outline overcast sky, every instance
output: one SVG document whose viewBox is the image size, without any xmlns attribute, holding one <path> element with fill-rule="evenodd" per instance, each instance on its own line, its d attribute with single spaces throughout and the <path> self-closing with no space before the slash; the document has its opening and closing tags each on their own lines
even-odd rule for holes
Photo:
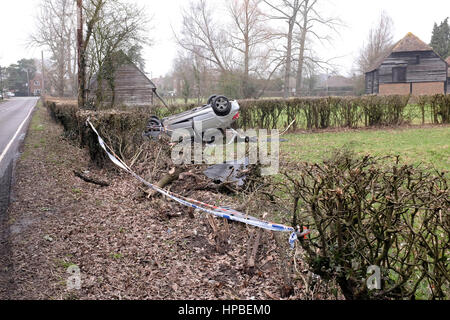
<svg viewBox="0 0 450 320">
<path fill-rule="evenodd" d="M 324 10 L 324 15 L 339 17 L 346 26 L 340 29 L 340 35 L 336 36 L 333 43 L 318 47 L 317 54 L 324 58 L 341 57 L 334 61 L 339 67 L 340 73 L 344 75 L 351 74 L 353 63 L 369 30 L 377 20 L 382 10 L 393 18 L 395 26 L 395 40 L 399 40 L 410 31 L 429 44 L 434 22 L 440 22 L 450 15 L 450 0 L 370 0 L 323 0 L 326 4 Z M 154 40 L 154 46 L 145 50 L 146 70 L 152 77 L 162 76 L 171 70 L 172 61 L 176 54 L 177 47 L 174 41 L 172 30 L 180 30 L 180 8 L 188 4 L 188 0 L 133 0 L 141 5 L 145 6 L 149 16 L 153 16 L 153 22 L 154 28 L 151 33 Z M 27 36 L 33 29 L 34 25 L 33 18 L 40 0 L 0 0 L 0 65 L 4 66 L 13 63 L 22 58 L 40 58 L 40 49 L 26 47 Z"/>
</svg>

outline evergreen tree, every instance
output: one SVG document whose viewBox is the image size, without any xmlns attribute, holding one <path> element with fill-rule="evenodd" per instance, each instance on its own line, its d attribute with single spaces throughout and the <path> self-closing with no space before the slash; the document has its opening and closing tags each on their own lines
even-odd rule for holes
<svg viewBox="0 0 450 320">
<path fill-rule="evenodd" d="M 449 18 L 447 18 L 439 24 L 441 25 L 434 24 L 430 46 L 444 59 L 450 56 L 450 27 L 448 22 Z"/>
</svg>

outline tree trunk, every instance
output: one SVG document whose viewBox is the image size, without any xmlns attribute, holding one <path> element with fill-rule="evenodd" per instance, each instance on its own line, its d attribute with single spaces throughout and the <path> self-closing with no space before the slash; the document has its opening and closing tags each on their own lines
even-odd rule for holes
<svg viewBox="0 0 450 320">
<path fill-rule="evenodd" d="M 295 18 L 293 18 L 289 23 L 289 29 L 287 37 L 287 43 L 286 58 L 284 86 L 284 98 L 288 98 L 290 95 L 290 81 L 291 75 L 292 53 L 292 39 L 294 26 Z"/>
<path fill-rule="evenodd" d="M 244 37 L 244 43 L 245 47 L 244 54 L 244 68 L 243 89 L 243 95 L 245 99 L 246 99 L 250 98 L 251 92 L 250 93 L 249 78 L 249 72 L 250 48 L 249 29 L 248 25 L 249 27 L 248 9 L 246 7 L 246 27 Z M 245 4 L 248 5 L 248 2 Z"/>
<path fill-rule="evenodd" d="M 64 49 L 61 49 L 59 61 L 58 66 L 58 74 L 57 79 L 58 77 L 57 91 L 59 96 L 62 97 L 64 96 L 64 77 L 65 73 L 64 71 L 65 67 L 64 58 Z"/>
<path fill-rule="evenodd" d="M 246 44 L 244 62 L 244 68 L 243 87 L 243 97 L 246 99 L 250 98 L 251 95 L 249 83 L 249 54 L 248 41 Z"/>
<path fill-rule="evenodd" d="M 96 98 L 96 103 L 95 101 L 96 109 L 101 109 L 103 102 L 104 98 L 103 93 L 103 78 L 100 74 L 100 71 L 97 75 L 97 80 L 96 78 L 97 84 L 97 86 L 95 94 Z"/>
<path fill-rule="evenodd" d="M 296 81 L 296 96 L 300 96 L 301 95 L 302 87 L 303 69 L 304 61 L 304 56 L 306 37 L 306 32 L 307 22 L 304 22 L 300 40 L 300 47 L 298 63 Z"/>
<path fill-rule="evenodd" d="M 80 108 L 84 107 L 85 103 L 85 69 L 86 65 L 85 52 L 85 48 L 83 48 L 84 43 L 83 38 L 83 29 L 82 0 L 77 0 L 77 15 L 78 19 L 77 34 L 78 56 L 78 107 Z"/>
<path fill-rule="evenodd" d="M 296 96 L 301 96 L 302 87 L 304 59 L 305 46 L 306 38 L 308 31 L 309 16 L 309 12 L 314 3 L 312 3 L 310 7 L 309 0 L 304 0 L 302 6 L 304 10 L 301 10 L 302 16 L 302 21 L 303 23 L 301 27 L 300 44 L 296 79 Z"/>
</svg>

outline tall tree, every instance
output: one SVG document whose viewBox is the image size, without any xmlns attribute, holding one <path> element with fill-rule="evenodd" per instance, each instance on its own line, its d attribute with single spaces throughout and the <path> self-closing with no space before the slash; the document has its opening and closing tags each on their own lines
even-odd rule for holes
<svg viewBox="0 0 450 320">
<path fill-rule="evenodd" d="M 212 83 L 209 72 L 208 72 L 203 63 L 204 61 L 190 52 L 185 52 L 179 51 L 174 61 L 172 74 L 175 79 L 172 82 L 173 85 L 175 81 L 175 91 L 178 91 L 179 95 L 186 101 L 190 98 L 197 98 L 197 102 L 200 104 L 203 97 L 203 93 L 212 92 Z"/>
<path fill-rule="evenodd" d="M 306 56 L 306 43 L 308 38 L 321 41 L 326 40 L 330 41 L 332 32 L 337 33 L 337 27 L 340 23 L 337 18 L 329 17 L 324 17 L 318 8 L 320 3 L 318 0 L 303 0 L 301 4 L 298 20 L 296 23 L 299 28 L 299 39 L 298 48 L 299 52 L 297 56 L 296 89 L 296 93 L 297 97 L 301 94 L 302 88 L 303 72 L 305 64 L 305 60 L 308 60 L 308 64 L 329 64 L 323 61 L 321 62 L 312 56 Z M 317 32 L 318 27 L 323 27 L 328 33 L 324 36 Z"/>
<path fill-rule="evenodd" d="M 262 45 L 267 46 L 267 43 L 273 39 L 274 35 L 268 26 L 267 20 L 260 8 L 261 0 L 233 0 L 229 6 L 229 10 L 233 28 L 230 37 L 230 46 L 238 52 L 242 58 L 240 60 L 243 65 L 242 88 L 242 97 L 249 98 L 255 95 L 255 90 L 250 83 L 250 72 L 255 70 L 259 63 L 258 55 L 263 51 Z"/>
<path fill-rule="evenodd" d="M 364 73 L 371 70 L 368 69 L 373 68 L 378 61 L 385 56 L 392 47 L 393 43 L 393 20 L 385 12 L 381 12 L 380 16 L 376 25 L 372 28 L 370 30 L 366 40 L 361 49 L 356 62 L 359 73 Z"/>
<path fill-rule="evenodd" d="M 5 72 L 6 84 L 9 90 L 14 91 L 17 95 L 24 96 L 28 95 L 28 91 L 29 81 L 34 77 L 37 70 L 36 64 L 33 59 L 20 59 L 16 64 L 12 64 L 6 68 Z"/>
<path fill-rule="evenodd" d="M 299 13 L 300 13 L 302 2 L 301 0 L 264 0 L 265 3 L 272 9 L 274 13 L 270 17 L 271 19 L 284 21 L 287 25 L 287 30 L 283 34 L 286 41 L 285 52 L 283 53 L 284 57 L 285 72 L 284 75 L 284 98 L 290 97 L 291 87 L 292 65 L 293 55 L 292 51 L 294 42 L 294 33 Z"/>
<path fill-rule="evenodd" d="M 73 0 L 42 0 L 35 20 L 36 25 L 35 32 L 30 35 L 30 44 L 36 46 L 43 47 L 50 51 L 52 60 L 55 65 L 55 86 L 58 94 L 63 97 L 69 84 L 73 87 L 75 70 L 75 57 L 74 53 L 75 43 L 75 25 L 74 20 L 75 8 Z M 69 77 L 70 83 L 66 82 Z"/>
<path fill-rule="evenodd" d="M 190 1 L 188 8 L 182 11 L 182 30 L 180 34 L 175 34 L 179 46 L 210 63 L 211 66 L 223 73 L 233 70 L 232 57 L 233 50 L 229 47 L 228 34 L 217 21 L 221 21 L 215 18 L 213 9 L 208 5 L 206 0 Z"/>
<path fill-rule="evenodd" d="M 89 69 L 89 79 L 96 73 L 97 87 L 97 105 L 101 104 L 103 100 L 103 81 L 105 79 L 112 93 L 111 106 L 115 105 L 115 72 L 120 65 L 129 61 L 138 64 L 142 69 L 145 65 L 141 54 L 144 44 L 151 44 L 148 35 L 147 37 L 149 20 L 142 9 L 135 4 L 131 3 L 126 3 L 120 0 L 108 0 L 99 11 L 97 21 L 93 26 L 91 40 L 87 48 Z"/>
<path fill-rule="evenodd" d="M 431 41 L 430 46 L 444 59 L 450 56 L 450 27 L 448 22 L 449 18 L 447 18 L 439 24 L 441 25 L 434 24 Z"/>
<path fill-rule="evenodd" d="M 87 56 L 86 56 L 93 32 L 96 25 L 100 20 L 100 14 L 103 7 L 104 7 L 107 0 L 92 0 L 84 7 L 82 0 L 77 0 L 77 4 L 78 8 L 77 13 L 77 18 L 78 22 L 77 29 L 78 57 L 78 105 L 80 108 L 86 106 L 86 72 Z M 86 32 L 83 32 L 85 26 Z"/>
</svg>

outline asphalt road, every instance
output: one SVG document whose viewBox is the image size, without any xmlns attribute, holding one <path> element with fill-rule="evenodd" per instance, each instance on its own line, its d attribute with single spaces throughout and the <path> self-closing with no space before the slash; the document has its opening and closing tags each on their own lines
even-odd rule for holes
<svg viewBox="0 0 450 320">
<path fill-rule="evenodd" d="M 19 147 L 25 136 L 30 120 L 32 111 L 37 104 L 38 98 L 13 98 L 6 102 L 0 103 L 0 219 L 7 207 L 9 202 L 11 179 L 15 161 L 19 154 Z"/>
</svg>

